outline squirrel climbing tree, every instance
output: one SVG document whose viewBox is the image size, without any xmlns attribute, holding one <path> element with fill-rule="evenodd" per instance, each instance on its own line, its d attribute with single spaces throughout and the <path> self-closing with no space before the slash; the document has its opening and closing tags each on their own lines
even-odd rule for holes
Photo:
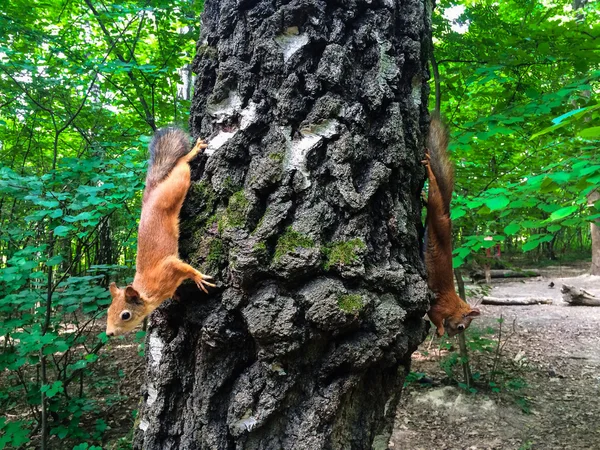
<svg viewBox="0 0 600 450">
<path fill-rule="evenodd" d="M 454 170 L 447 153 L 448 141 L 448 133 L 437 114 L 432 117 L 427 143 L 428 149 L 424 163 L 429 178 L 426 226 L 426 262 L 428 277 L 428 285 L 436 295 L 428 314 L 437 329 L 437 335 L 442 336 L 446 331 L 449 336 L 453 336 L 465 330 L 470 324 L 473 318 L 479 316 L 480 312 L 477 308 L 473 308 L 456 294 L 454 283 L 454 276 L 452 260 L 452 229 L 450 215 L 450 206 L 454 184 Z"/>
</svg>

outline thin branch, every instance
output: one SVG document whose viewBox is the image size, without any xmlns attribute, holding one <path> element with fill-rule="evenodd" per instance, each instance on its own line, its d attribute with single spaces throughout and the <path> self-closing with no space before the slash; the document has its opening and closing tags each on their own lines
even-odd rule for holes
<svg viewBox="0 0 600 450">
<path fill-rule="evenodd" d="M 573 61 L 567 58 L 564 58 L 551 61 L 543 61 L 525 62 L 514 64 L 502 64 L 499 62 L 485 60 L 455 59 L 447 59 L 439 60 L 438 63 L 440 65 L 447 63 L 459 63 L 474 64 L 482 66 L 490 64 L 499 64 L 506 68 L 529 67 L 539 65 L 555 65 L 556 63 L 567 62 L 571 62 Z"/>
<path fill-rule="evenodd" d="M 48 108 L 37 101 L 24 86 L 20 83 L 2 66 L 0 69 L 9 77 L 18 88 L 22 90 L 29 99 L 37 106 L 48 113 L 53 117 L 54 111 Z"/>
<path fill-rule="evenodd" d="M 142 92 L 138 82 L 131 69 L 125 72 L 130 79 L 136 92 L 139 101 L 143 108 L 146 115 L 144 119 L 153 130 L 156 130 L 156 126 L 154 120 L 154 118 Z M 117 57 L 122 63 L 127 63 L 127 61 L 121 52 L 116 47 L 116 41 L 113 39 L 105 25 L 102 21 L 98 12 L 90 0 L 85 0 L 86 5 L 87 5 L 96 19 L 108 43 L 114 48 Z M 121 31 L 122 35 L 134 19 L 132 19 L 127 26 Z"/>
</svg>

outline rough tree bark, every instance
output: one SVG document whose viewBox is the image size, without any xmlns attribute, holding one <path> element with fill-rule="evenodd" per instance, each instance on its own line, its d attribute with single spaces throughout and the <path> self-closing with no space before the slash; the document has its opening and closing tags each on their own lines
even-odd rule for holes
<svg viewBox="0 0 600 450">
<path fill-rule="evenodd" d="M 134 443 L 136 449 L 357 449 L 386 448 L 411 354 L 425 337 L 428 296 L 420 254 L 420 194 L 424 178 L 421 162 L 428 123 L 427 48 L 431 32 L 430 13 L 423 0 L 290 0 L 206 0 L 194 69 L 197 76 L 190 123 L 194 136 L 210 137 L 207 153 L 193 163 L 193 184 L 182 212 L 181 258 L 216 276 L 220 286 L 206 297 L 193 285 L 182 285 L 178 301 L 168 302 L 152 315 L 147 342 L 147 377 Z"/>
</svg>

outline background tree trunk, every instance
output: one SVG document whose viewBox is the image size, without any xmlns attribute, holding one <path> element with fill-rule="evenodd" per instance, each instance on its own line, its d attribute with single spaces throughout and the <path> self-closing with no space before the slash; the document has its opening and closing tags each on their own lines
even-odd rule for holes
<svg viewBox="0 0 600 450">
<path fill-rule="evenodd" d="M 592 251 L 592 262 L 590 271 L 591 275 L 600 275 L 600 221 L 596 220 L 590 224 L 591 231 Z M 588 206 L 592 207 L 594 203 L 600 200 L 600 193 L 597 189 L 588 194 L 587 198 L 588 202 Z"/>
<path fill-rule="evenodd" d="M 431 36 L 430 12 L 423 1 L 271 1 L 207 0 L 202 18 L 202 32 L 193 69 L 197 75 L 190 123 L 194 136 L 210 137 L 210 148 L 193 165 L 194 182 L 182 211 L 181 258 L 217 277 L 220 287 L 206 297 L 193 284 L 180 287 L 180 301 L 167 303 L 151 317 L 147 346 L 148 371 L 134 447 L 148 449 L 354 449 L 387 448 L 396 408 L 412 354 L 428 329 L 423 317 L 428 305 L 424 268 L 420 258 L 420 194 L 425 174 L 420 164 L 428 125 L 427 46 Z"/>
</svg>

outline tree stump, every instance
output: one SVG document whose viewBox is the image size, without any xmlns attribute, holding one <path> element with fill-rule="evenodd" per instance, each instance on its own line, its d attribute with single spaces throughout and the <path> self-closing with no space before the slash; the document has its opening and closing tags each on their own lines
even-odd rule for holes
<svg viewBox="0 0 600 450">
<path fill-rule="evenodd" d="M 430 12 L 423 1 L 326 1 L 206 0 L 194 69 L 197 74 L 190 121 L 193 136 L 209 138 L 209 149 L 191 165 L 193 182 L 181 215 L 181 257 L 216 278 L 220 286 L 207 297 L 191 283 L 178 289 L 179 301 L 168 302 L 151 316 L 146 348 L 148 366 L 134 449 L 386 449 L 411 354 L 425 337 L 428 326 L 423 319 L 429 299 L 420 252 L 423 141 L 428 129 L 428 44 L 431 34 Z"/>
</svg>

